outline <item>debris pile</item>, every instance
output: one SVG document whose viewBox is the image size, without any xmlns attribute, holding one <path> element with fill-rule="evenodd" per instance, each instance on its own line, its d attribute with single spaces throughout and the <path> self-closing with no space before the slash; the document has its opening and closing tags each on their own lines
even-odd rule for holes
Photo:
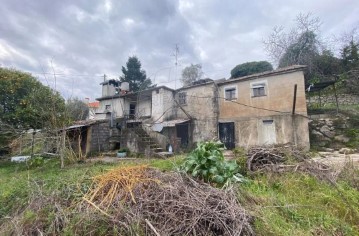
<svg viewBox="0 0 359 236">
<path fill-rule="evenodd" d="M 148 234 L 159 235 L 254 235 L 250 222 L 251 218 L 238 201 L 234 190 L 230 189 L 223 190 L 215 188 L 208 184 L 196 181 L 186 175 L 179 173 L 171 172 L 165 173 L 144 166 L 138 167 L 124 167 L 109 172 L 94 179 L 94 186 L 85 197 L 86 201 L 81 204 L 89 203 L 88 207 L 98 210 L 110 217 L 113 222 L 121 222 L 121 225 L 130 230 L 133 223 L 137 222 L 144 228 Z M 107 211 L 108 206 L 113 207 Z"/>
<path fill-rule="evenodd" d="M 279 173 L 292 171 L 293 172 L 299 171 L 308 173 L 320 179 L 332 180 L 333 178 L 331 169 L 327 165 L 311 160 L 307 153 L 301 151 L 292 146 L 270 146 L 266 147 L 253 147 L 248 150 L 247 157 L 247 170 L 254 172 L 260 172 L 267 171 Z"/>
</svg>

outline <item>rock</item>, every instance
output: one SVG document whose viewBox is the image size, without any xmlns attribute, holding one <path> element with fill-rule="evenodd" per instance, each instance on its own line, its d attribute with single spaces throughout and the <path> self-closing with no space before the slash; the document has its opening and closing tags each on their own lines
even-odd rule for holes
<svg viewBox="0 0 359 236">
<path fill-rule="evenodd" d="M 335 149 L 329 148 L 324 148 L 322 149 L 326 152 L 331 152 L 331 154 L 334 150 Z"/>
<path fill-rule="evenodd" d="M 339 151 L 339 153 L 344 154 L 349 154 L 353 153 L 353 150 L 349 148 L 341 148 Z"/>
<path fill-rule="evenodd" d="M 323 134 L 315 130 L 312 130 L 311 133 L 315 136 L 319 137 L 323 137 Z"/>
<path fill-rule="evenodd" d="M 335 136 L 335 132 L 331 131 L 329 127 L 326 125 L 325 125 L 321 127 L 320 132 L 326 136 L 330 138 L 333 138 Z"/>
<path fill-rule="evenodd" d="M 344 135 L 337 135 L 339 136 L 335 136 L 334 139 L 335 140 L 337 141 L 346 143 L 349 142 L 350 139 Z"/>
<path fill-rule="evenodd" d="M 327 145 L 327 142 L 323 141 L 319 142 L 317 142 L 317 144 L 319 147 L 323 147 Z"/>
<path fill-rule="evenodd" d="M 332 120 L 327 118 L 326 120 L 325 118 L 325 121 L 326 125 L 331 126 L 333 125 L 333 121 Z"/>
<path fill-rule="evenodd" d="M 332 155 L 332 153 L 330 152 L 324 151 L 326 152 L 318 152 L 318 154 L 322 157 L 327 157 Z"/>
</svg>

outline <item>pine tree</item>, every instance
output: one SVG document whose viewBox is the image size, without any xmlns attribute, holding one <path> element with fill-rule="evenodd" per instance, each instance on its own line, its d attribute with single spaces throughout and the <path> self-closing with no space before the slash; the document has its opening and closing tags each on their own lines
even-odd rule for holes
<svg viewBox="0 0 359 236">
<path fill-rule="evenodd" d="M 148 78 L 147 79 L 146 73 L 145 71 L 141 69 L 141 63 L 136 56 L 131 56 L 128 60 L 126 64 L 126 67 L 122 67 L 122 71 L 123 75 L 120 77 L 120 81 L 123 82 L 128 82 L 130 86 L 130 91 L 132 92 L 136 92 L 153 87 L 157 86 L 156 85 L 152 85 L 152 81 Z"/>
</svg>

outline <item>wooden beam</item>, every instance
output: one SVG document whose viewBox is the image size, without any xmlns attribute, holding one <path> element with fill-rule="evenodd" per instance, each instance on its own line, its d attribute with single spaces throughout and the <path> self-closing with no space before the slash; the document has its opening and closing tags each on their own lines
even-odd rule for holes
<svg viewBox="0 0 359 236">
<path fill-rule="evenodd" d="M 295 84 L 294 87 L 294 91 L 293 102 L 292 115 L 296 114 L 295 113 L 296 104 L 297 90 L 297 84 Z"/>
</svg>

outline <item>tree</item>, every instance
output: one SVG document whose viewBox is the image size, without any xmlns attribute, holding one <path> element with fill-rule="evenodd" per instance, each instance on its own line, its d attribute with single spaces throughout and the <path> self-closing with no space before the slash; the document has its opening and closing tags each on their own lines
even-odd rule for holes
<svg viewBox="0 0 359 236">
<path fill-rule="evenodd" d="M 355 69 L 359 69 L 359 43 L 354 42 L 353 38 L 352 40 L 350 40 L 349 44 L 344 46 L 341 53 L 343 66 L 347 70 Z"/>
<path fill-rule="evenodd" d="M 198 80 L 203 76 L 202 65 L 200 64 L 192 64 L 189 66 L 185 67 L 182 71 L 182 76 L 181 81 L 183 85 L 183 86 L 187 86 Z"/>
<path fill-rule="evenodd" d="M 45 128 L 55 129 L 61 127 L 66 124 L 64 112 L 65 105 L 64 100 L 59 93 L 42 84 L 30 74 L 13 69 L 1 68 L 0 66 L 0 153 L 9 151 L 8 143 L 19 134 L 28 129 L 47 129 Z"/>
<path fill-rule="evenodd" d="M 128 82 L 130 86 L 130 91 L 135 92 L 156 86 L 157 85 L 152 85 L 152 81 L 148 78 L 147 79 L 146 73 L 145 71 L 141 69 L 141 63 L 136 56 L 132 56 L 134 57 L 129 57 L 129 58 L 126 64 L 126 67 L 122 67 L 122 71 L 123 75 L 120 77 L 120 81 L 123 82 Z"/>
<path fill-rule="evenodd" d="M 19 129 L 27 129 L 31 128 L 36 129 L 52 126 L 58 126 L 58 121 L 64 117 L 64 100 L 59 93 L 44 85 L 31 75 L 31 74 L 12 69 L 0 68 L 0 118 L 1 122 L 11 125 Z"/>
<path fill-rule="evenodd" d="M 310 71 L 312 69 L 313 63 L 314 58 L 319 54 L 317 45 L 316 34 L 312 31 L 305 31 L 288 47 L 282 56 L 279 61 L 279 68 L 297 64 L 301 64 L 308 65 Z"/>
<path fill-rule="evenodd" d="M 268 54 L 276 64 L 280 67 L 296 64 L 300 64 L 311 65 L 312 56 L 315 56 L 318 51 L 323 45 L 318 38 L 319 29 L 321 24 L 319 17 L 315 17 L 310 13 L 304 14 L 300 13 L 295 20 L 296 26 L 287 31 L 282 27 L 275 27 L 272 32 L 263 43 Z"/>
<path fill-rule="evenodd" d="M 70 120 L 75 121 L 81 120 L 85 120 L 88 116 L 89 112 L 89 108 L 88 105 L 78 98 L 71 98 L 73 99 L 68 99 L 66 103 L 66 111 L 69 116 Z"/>
<path fill-rule="evenodd" d="M 339 59 L 335 57 L 331 51 L 326 49 L 325 43 L 320 40 L 320 33 L 319 29 L 321 24 L 320 18 L 314 16 L 310 13 L 307 14 L 300 14 L 295 18 L 296 25 L 292 29 L 285 31 L 283 27 L 276 27 L 266 40 L 264 42 L 267 52 L 272 58 L 279 68 L 297 64 L 306 65 L 307 69 L 305 73 L 305 78 L 306 82 L 332 80 L 332 77 L 342 71 L 342 67 L 339 62 Z"/>
<path fill-rule="evenodd" d="M 343 85 L 345 89 L 346 92 L 352 94 L 358 94 L 359 88 L 359 42 L 354 40 L 353 34 L 349 43 L 348 43 L 344 45 L 341 51 L 341 60 L 344 71 L 345 72 L 340 75 L 340 78 L 344 81 Z"/>
<path fill-rule="evenodd" d="M 257 73 L 266 72 L 264 71 L 269 71 L 273 70 L 273 68 L 271 64 L 269 62 L 265 61 L 257 61 L 259 62 L 254 61 L 252 62 L 248 62 L 235 66 L 231 71 L 231 78 L 234 78 L 241 77 Z"/>
</svg>

